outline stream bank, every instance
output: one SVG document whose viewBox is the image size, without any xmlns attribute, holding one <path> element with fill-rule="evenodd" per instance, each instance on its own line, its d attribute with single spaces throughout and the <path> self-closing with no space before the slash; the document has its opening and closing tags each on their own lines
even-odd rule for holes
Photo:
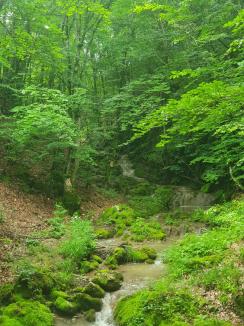
<svg viewBox="0 0 244 326">
<path fill-rule="evenodd" d="M 87 322 L 83 316 L 77 316 L 71 319 L 56 317 L 55 326 L 66 326 L 70 325 L 77 326 L 114 326 L 113 311 L 117 302 L 121 299 L 127 296 L 132 294 L 141 289 L 149 286 L 161 277 L 164 273 L 165 267 L 160 257 L 164 250 L 176 241 L 180 236 L 178 237 L 172 237 L 165 241 L 159 242 L 150 242 L 146 244 L 157 251 L 157 258 L 153 264 L 137 263 L 129 263 L 124 265 L 120 265 L 116 270 L 122 274 L 124 278 L 122 286 L 118 291 L 111 293 L 106 293 L 106 294 L 103 300 L 103 306 L 101 311 L 96 313 L 96 322 Z M 115 246 L 118 246 L 118 242 L 116 242 Z M 107 241 L 104 242 L 107 244 Z"/>
</svg>

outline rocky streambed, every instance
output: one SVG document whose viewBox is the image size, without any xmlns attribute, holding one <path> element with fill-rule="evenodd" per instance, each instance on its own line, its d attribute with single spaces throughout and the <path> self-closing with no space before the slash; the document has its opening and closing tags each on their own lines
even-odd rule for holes
<svg viewBox="0 0 244 326">
<path fill-rule="evenodd" d="M 157 257 L 153 264 L 139 263 L 130 263 L 118 266 L 117 271 L 123 275 L 123 281 L 122 286 L 119 290 L 106 294 L 102 302 L 103 303 L 102 310 L 96 313 L 96 320 L 92 322 L 88 322 L 83 315 L 77 316 L 71 319 L 56 317 L 55 326 L 66 326 L 70 325 L 77 326 L 114 326 L 113 315 L 113 311 L 118 300 L 132 294 L 137 291 L 141 289 L 149 286 L 158 279 L 162 276 L 165 267 L 163 263 L 160 258 L 162 251 L 177 239 L 175 238 L 171 238 L 167 241 L 149 242 L 146 244 L 157 251 Z M 109 243 L 104 240 L 104 245 Z M 115 245 L 114 243 L 110 243 L 111 246 Z"/>
</svg>

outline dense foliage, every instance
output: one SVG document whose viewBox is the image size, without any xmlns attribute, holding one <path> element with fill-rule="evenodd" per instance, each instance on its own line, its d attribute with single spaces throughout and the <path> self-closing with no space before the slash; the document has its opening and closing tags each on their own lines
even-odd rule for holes
<svg viewBox="0 0 244 326">
<path fill-rule="evenodd" d="M 22 178 L 31 186 L 54 195 L 63 195 L 65 180 L 70 180 L 74 190 L 92 184 L 112 186 L 114 179 L 120 172 L 119 159 L 122 154 L 128 154 L 136 168 L 136 172 L 158 183 L 187 184 L 209 191 L 223 189 L 227 194 L 243 188 L 242 128 L 243 70 L 243 10 L 240 0 L 214 0 L 210 1 L 182 0 L 153 1 L 139 0 L 54 1 L 48 0 L 2 0 L 0 6 L 0 157 L 1 173 Z"/>
</svg>

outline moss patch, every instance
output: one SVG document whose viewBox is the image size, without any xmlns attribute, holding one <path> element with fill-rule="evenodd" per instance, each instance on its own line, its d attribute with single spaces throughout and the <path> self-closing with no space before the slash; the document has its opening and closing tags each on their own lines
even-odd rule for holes
<svg viewBox="0 0 244 326">
<path fill-rule="evenodd" d="M 49 308 L 37 301 L 30 301 L 20 300 L 17 302 L 9 305 L 1 310 L 2 316 L 2 321 L 4 321 L 3 325 L 19 326 L 18 325 L 24 326 L 28 325 L 29 326 L 53 326 L 53 316 Z"/>
<path fill-rule="evenodd" d="M 92 281 L 93 283 L 97 284 L 103 289 L 108 292 L 111 292 L 116 291 L 120 289 L 122 285 L 123 277 L 121 273 L 113 271 L 105 270 L 101 270 L 99 271 L 98 271 Z"/>
</svg>

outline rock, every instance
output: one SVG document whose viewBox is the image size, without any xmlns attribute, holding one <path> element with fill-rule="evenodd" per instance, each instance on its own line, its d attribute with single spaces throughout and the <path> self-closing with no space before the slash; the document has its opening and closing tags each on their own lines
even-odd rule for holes
<svg viewBox="0 0 244 326">
<path fill-rule="evenodd" d="M 91 282 L 85 287 L 84 292 L 84 293 L 88 294 L 93 297 L 98 298 L 103 298 L 105 295 L 105 291 L 98 285 L 94 283 Z"/>
<path fill-rule="evenodd" d="M 62 297 L 58 297 L 55 301 L 54 303 L 54 307 L 57 312 L 63 315 L 70 316 L 72 316 L 77 312 L 78 308 L 76 304 L 67 300 L 66 299 Z"/>
<path fill-rule="evenodd" d="M 27 301 L 20 298 L 18 301 L 7 306 L 1 309 L 0 325 L 11 326 L 35 325 L 42 326 L 53 326 L 54 321 L 53 319 L 53 315 L 48 307 L 41 303 L 37 301 L 30 301 L 32 300 Z"/>
<path fill-rule="evenodd" d="M 147 255 L 149 259 L 154 260 L 156 259 L 157 255 L 157 253 L 155 249 L 153 248 L 148 247 L 144 247 L 140 250 L 143 252 Z"/>
<path fill-rule="evenodd" d="M 113 237 L 114 235 L 114 231 L 110 229 L 109 229 L 100 228 L 96 230 L 96 237 L 99 239 L 109 239 Z"/>
<path fill-rule="evenodd" d="M 103 289 L 108 292 L 112 292 L 116 291 L 120 289 L 122 285 L 123 277 L 121 273 L 115 271 L 105 270 L 100 270 L 102 271 L 98 271 L 92 281 L 93 283 L 97 284 Z"/>
<path fill-rule="evenodd" d="M 36 270 L 33 268 L 26 276 L 26 272 L 22 272 L 19 276 L 16 282 L 15 288 L 15 292 L 20 294 L 25 298 L 33 298 L 33 294 L 37 296 L 40 295 L 49 295 L 52 290 L 55 286 L 55 282 L 51 275 L 49 273 L 42 271 Z"/>
<path fill-rule="evenodd" d="M 147 259 L 146 262 L 148 264 L 154 264 L 154 260 L 151 259 Z"/>
<path fill-rule="evenodd" d="M 102 308 L 102 302 L 100 299 L 91 297 L 89 294 L 83 293 L 78 293 L 74 296 L 74 300 L 78 306 L 80 310 L 84 312 L 90 310 L 90 309 L 94 309 L 96 311 L 100 311 Z"/>
<path fill-rule="evenodd" d="M 103 259 L 97 255 L 93 255 L 92 258 L 92 260 L 98 262 L 99 264 L 102 263 Z"/>
<path fill-rule="evenodd" d="M 69 297 L 69 295 L 65 292 L 54 289 L 53 289 L 51 293 L 51 299 L 54 300 L 55 300 L 59 297 L 66 299 L 70 298 Z"/>
<path fill-rule="evenodd" d="M 96 313 L 94 309 L 89 309 L 91 310 L 86 311 L 84 314 L 85 319 L 89 322 L 95 322 L 96 318 Z"/>
<path fill-rule="evenodd" d="M 123 264 L 127 262 L 128 261 L 127 257 L 127 253 L 126 249 L 122 247 L 119 247 L 114 250 L 113 255 L 116 260 L 118 264 Z"/>
<path fill-rule="evenodd" d="M 98 268 L 99 264 L 97 261 L 82 261 L 81 264 L 80 272 L 83 274 L 85 274 L 94 270 Z"/>
</svg>

